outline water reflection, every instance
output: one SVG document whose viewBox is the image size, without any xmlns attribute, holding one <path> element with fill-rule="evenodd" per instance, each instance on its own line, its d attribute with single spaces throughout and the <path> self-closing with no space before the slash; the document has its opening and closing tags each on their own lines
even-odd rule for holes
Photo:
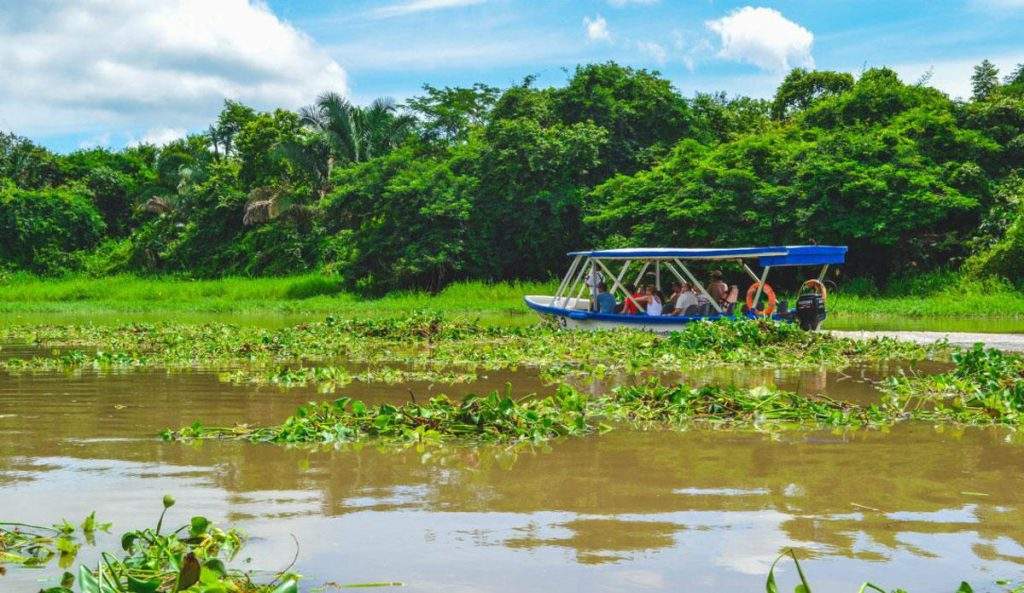
<svg viewBox="0 0 1024 593">
<path fill-rule="evenodd" d="M 163 443 L 152 436 L 161 429 L 201 418 L 210 423 L 274 422 L 316 394 L 311 390 L 257 390 L 220 384 L 212 373 L 151 373 L 0 378 L 0 515 L 35 522 L 80 518 L 92 510 L 121 528 L 143 526 L 154 521 L 162 494 L 171 492 L 180 500 L 169 521 L 183 522 L 192 511 L 239 523 L 252 534 L 254 565 L 281 569 L 296 552 L 291 533 L 300 541 L 298 568 L 311 582 L 405 581 L 408 591 L 678 590 L 759 590 L 770 562 L 784 547 L 795 546 L 805 558 L 817 591 L 850 591 L 864 579 L 922 590 L 947 590 L 964 578 L 984 583 L 1020 574 L 1024 556 L 1024 449 L 999 430 L 938 430 L 925 426 L 903 426 L 887 431 L 814 432 L 768 435 L 746 432 L 613 432 L 597 437 L 562 441 L 534 448 L 493 447 L 382 451 L 373 446 L 317 451 L 229 442 Z M 0 582 L 3 591 L 38 591 L 39 572 L 11 571 Z M 403 388 L 375 386 L 377 397 L 405 397 Z"/>
</svg>

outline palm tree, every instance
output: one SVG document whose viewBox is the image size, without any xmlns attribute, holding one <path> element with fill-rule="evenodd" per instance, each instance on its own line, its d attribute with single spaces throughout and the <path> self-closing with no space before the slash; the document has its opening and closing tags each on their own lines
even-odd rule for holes
<svg viewBox="0 0 1024 593">
<path fill-rule="evenodd" d="M 413 132 L 416 121 L 411 115 L 400 114 L 395 100 L 381 97 L 366 107 L 356 106 L 335 92 L 328 92 L 321 95 L 314 104 L 300 109 L 301 119 L 308 133 L 278 144 L 276 150 L 309 180 L 314 199 L 322 199 L 330 190 L 330 177 L 335 164 L 362 162 L 386 154 L 397 147 Z M 243 219 L 245 225 L 264 223 L 296 208 L 296 204 L 283 202 L 289 192 L 281 188 L 262 187 L 250 192 Z"/>
</svg>

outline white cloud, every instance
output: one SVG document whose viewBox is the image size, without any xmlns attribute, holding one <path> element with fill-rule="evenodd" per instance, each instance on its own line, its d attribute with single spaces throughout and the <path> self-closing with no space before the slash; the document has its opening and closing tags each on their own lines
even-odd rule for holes
<svg viewBox="0 0 1024 593">
<path fill-rule="evenodd" d="M 785 18 L 779 11 L 768 8 L 746 6 L 718 19 L 705 22 L 707 28 L 718 35 L 721 45 L 718 57 L 752 64 L 764 70 L 775 72 L 782 72 L 797 66 L 813 67 L 814 62 L 810 52 L 814 37 L 809 30 Z"/>
<path fill-rule="evenodd" d="M 187 134 L 187 130 L 180 128 L 164 128 L 154 128 L 147 131 L 142 138 L 137 141 L 128 142 L 130 145 L 147 144 L 162 146 L 180 138 L 184 138 Z"/>
<path fill-rule="evenodd" d="M 86 0 L 56 4 L 42 0 L 27 0 L 7 5 L 0 20 L 0 80 L 0 120 L 22 134 L 39 135 L 117 129 L 128 134 L 157 124 L 178 130 L 205 126 L 216 114 L 227 97 L 260 107 L 296 107 L 312 100 L 321 90 L 332 89 L 347 93 L 346 72 L 304 34 L 277 18 L 264 3 L 253 0 L 179 0 L 155 3 L 144 0 Z"/>
<path fill-rule="evenodd" d="M 481 4 L 487 0 L 409 0 L 384 6 L 371 11 L 371 15 L 380 18 L 387 18 L 396 17 L 423 12 Z"/>
<path fill-rule="evenodd" d="M 611 36 L 606 19 L 598 14 L 595 18 L 584 17 L 583 21 L 588 39 L 592 41 L 609 41 Z"/>
<path fill-rule="evenodd" d="M 637 49 L 649 56 L 659 64 L 664 64 L 667 60 L 667 51 L 663 46 L 655 42 L 639 41 L 636 44 Z"/>
<path fill-rule="evenodd" d="M 674 52 L 679 56 L 683 63 L 690 72 L 694 71 L 697 62 L 713 54 L 714 50 L 712 43 L 705 35 L 694 36 L 677 30 L 673 32 L 673 40 L 672 44 Z"/>
</svg>

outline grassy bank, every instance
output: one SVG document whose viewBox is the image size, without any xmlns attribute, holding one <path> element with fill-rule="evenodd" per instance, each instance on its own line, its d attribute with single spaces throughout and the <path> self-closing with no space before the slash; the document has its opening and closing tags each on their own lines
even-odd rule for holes
<svg viewBox="0 0 1024 593">
<path fill-rule="evenodd" d="M 468 282 L 451 285 L 439 294 L 397 293 L 376 299 L 367 299 L 345 292 L 337 278 L 315 274 L 280 278 L 228 278 L 209 280 L 123 277 L 43 279 L 28 275 L 11 275 L 0 280 L 0 319 L 23 323 L 146 321 L 227 321 L 273 326 L 292 324 L 331 315 L 338 317 L 401 317 L 417 312 L 438 312 L 455 319 L 478 319 L 489 325 L 529 325 L 537 320 L 522 303 L 523 294 L 551 294 L 557 283 L 498 283 Z M 836 329 L 892 329 L 970 331 L 1024 331 L 1024 296 L 1006 286 L 959 286 L 920 291 L 923 296 L 862 296 L 841 291 L 829 297 L 830 318 L 826 326 Z"/>
</svg>

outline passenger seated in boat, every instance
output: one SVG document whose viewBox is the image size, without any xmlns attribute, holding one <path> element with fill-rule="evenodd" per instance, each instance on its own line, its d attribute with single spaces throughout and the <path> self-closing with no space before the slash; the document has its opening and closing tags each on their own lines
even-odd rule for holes
<svg viewBox="0 0 1024 593">
<path fill-rule="evenodd" d="M 645 290 L 639 284 L 634 286 L 632 293 L 629 297 L 624 300 L 622 311 L 623 314 L 635 315 L 643 312 L 643 308 L 646 304 Z"/>
<path fill-rule="evenodd" d="M 691 306 L 695 306 L 699 304 L 698 297 L 688 282 L 677 282 L 678 292 L 674 294 L 675 299 L 671 301 L 672 307 L 671 315 L 678 316 L 685 315 L 687 311 Z"/>
<path fill-rule="evenodd" d="M 654 316 L 660 316 L 663 312 L 663 306 L 660 294 L 657 291 L 654 286 L 647 285 L 645 291 L 646 307 L 645 311 L 647 315 Z"/>
<path fill-rule="evenodd" d="M 710 275 L 710 281 L 706 290 L 710 296 L 719 306 L 724 308 L 727 303 L 729 288 L 723 280 L 723 273 L 719 270 L 713 270 Z"/>
<path fill-rule="evenodd" d="M 596 295 L 595 297 L 596 311 L 600 313 L 614 313 L 617 306 L 615 297 L 607 291 L 607 287 L 604 282 L 599 282 L 596 287 Z"/>
</svg>

